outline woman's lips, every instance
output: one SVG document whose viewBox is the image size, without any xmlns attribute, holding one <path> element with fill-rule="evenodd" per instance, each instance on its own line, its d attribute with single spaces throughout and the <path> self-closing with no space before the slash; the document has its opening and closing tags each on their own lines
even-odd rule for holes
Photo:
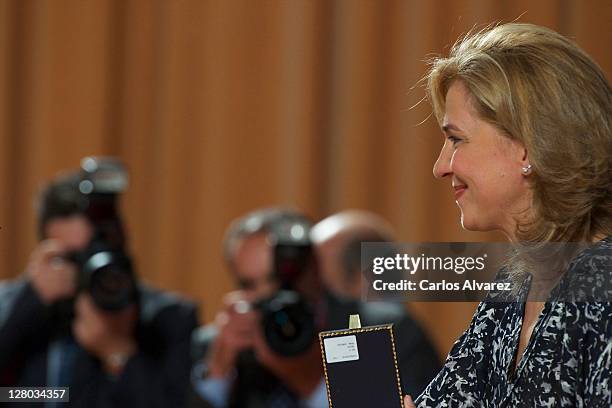
<svg viewBox="0 0 612 408">
<path fill-rule="evenodd" d="M 459 200 L 460 198 L 464 193 L 467 188 L 467 186 L 465 185 L 455 185 L 457 186 L 453 186 L 454 190 L 454 192 L 455 200 Z"/>
</svg>

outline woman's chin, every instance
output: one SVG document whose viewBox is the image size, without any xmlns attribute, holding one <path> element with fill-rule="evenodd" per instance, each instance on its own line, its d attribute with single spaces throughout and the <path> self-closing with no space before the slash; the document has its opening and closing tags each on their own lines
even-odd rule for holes
<svg viewBox="0 0 612 408">
<path fill-rule="evenodd" d="M 484 220 L 476 218 L 469 218 L 462 215 L 461 220 L 461 224 L 463 229 L 467 231 L 476 232 L 482 232 L 501 231 L 505 233 L 503 229 L 496 225 L 492 223 L 483 222 Z"/>
<path fill-rule="evenodd" d="M 480 220 L 476 217 L 472 217 L 468 216 L 462 212 L 461 215 L 461 224 L 462 228 L 468 231 L 475 231 L 482 232 L 489 231 L 492 229 L 487 227 L 483 225 L 482 220 Z"/>
<path fill-rule="evenodd" d="M 475 226 L 469 222 L 466 222 L 465 218 L 462 215 L 461 220 L 461 225 L 464 230 L 471 231 L 476 231 Z"/>
</svg>

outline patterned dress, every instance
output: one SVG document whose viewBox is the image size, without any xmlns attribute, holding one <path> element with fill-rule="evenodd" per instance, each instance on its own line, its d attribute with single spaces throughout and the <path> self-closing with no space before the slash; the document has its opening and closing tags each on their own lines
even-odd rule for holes
<svg viewBox="0 0 612 408">
<path fill-rule="evenodd" d="M 444 367 L 415 402 L 418 407 L 612 407 L 612 308 L 610 286 L 612 279 L 612 237 L 608 237 L 580 253 L 574 260 L 546 303 L 515 371 L 515 360 L 524 312 L 524 301 L 512 302 L 494 302 L 487 299 L 479 305 L 469 327 L 454 345 L 447 358 Z M 579 301 L 557 301 L 568 296 L 562 293 L 570 287 L 582 296 Z M 527 276 L 521 287 L 519 298 L 525 300 L 531 282 L 531 276 Z"/>
</svg>

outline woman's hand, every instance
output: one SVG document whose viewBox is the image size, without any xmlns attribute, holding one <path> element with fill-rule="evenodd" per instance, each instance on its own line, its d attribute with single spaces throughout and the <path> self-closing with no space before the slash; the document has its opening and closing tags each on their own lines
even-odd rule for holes
<svg viewBox="0 0 612 408">
<path fill-rule="evenodd" d="M 404 398 L 404 408 L 416 408 L 416 406 L 413 401 L 410 395 L 406 395 Z"/>
</svg>

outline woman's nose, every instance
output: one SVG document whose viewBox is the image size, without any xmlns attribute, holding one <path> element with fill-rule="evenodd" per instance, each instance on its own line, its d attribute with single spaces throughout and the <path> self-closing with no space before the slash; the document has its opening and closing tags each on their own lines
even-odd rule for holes
<svg viewBox="0 0 612 408">
<path fill-rule="evenodd" d="M 434 165 L 433 170 L 433 174 L 435 178 L 442 178 L 448 176 L 452 174 L 451 165 L 452 153 L 448 141 L 446 141 L 443 146 L 440 152 L 439 156 Z"/>
</svg>

